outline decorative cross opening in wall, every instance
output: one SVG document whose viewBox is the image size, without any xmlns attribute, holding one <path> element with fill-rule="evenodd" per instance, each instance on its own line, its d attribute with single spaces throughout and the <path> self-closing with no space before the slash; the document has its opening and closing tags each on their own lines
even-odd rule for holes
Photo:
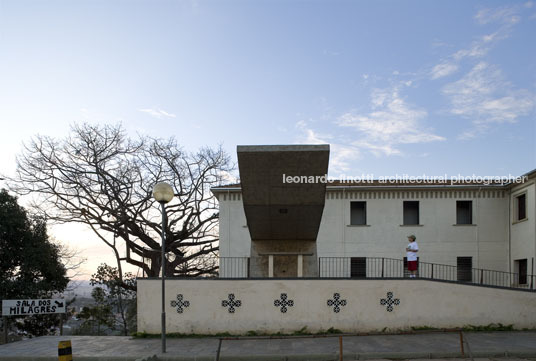
<svg viewBox="0 0 536 361">
<path fill-rule="evenodd" d="M 387 292 L 387 299 L 383 298 L 379 301 L 382 306 L 387 305 L 386 309 L 388 312 L 392 312 L 393 310 L 393 305 L 398 305 L 400 304 L 400 300 L 396 298 L 395 300 L 393 297 L 393 292 L 389 292 L 391 291 Z"/>
<path fill-rule="evenodd" d="M 235 300 L 235 295 L 232 293 L 228 295 L 228 300 L 222 300 L 222 306 L 224 307 L 228 307 L 228 312 L 230 313 L 234 313 L 235 311 L 235 307 L 240 307 L 242 304 L 241 300 Z"/>
<path fill-rule="evenodd" d="M 176 298 L 176 302 L 175 300 L 171 301 L 171 307 L 177 308 L 177 313 L 183 313 L 184 309 L 190 306 L 190 302 L 186 300 L 184 300 L 183 294 L 178 294 Z"/>
<path fill-rule="evenodd" d="M 347 301 L 345 299 L 341 300 L 340 298 L 340 294 L 338 293 L 334 293 L 333 298 L 333 300 L 329 299 L 328 301 L 327 299 L 327 305 L 331 307 L 333 306 L 333 310 L 335 313 L 339 313 L 341 309 L 340 310 L 340 306 L 345 306 L 347 305 Z"/>
<path fill-rule="evenodd" d="M 294 306 L 294 302 L 293 300 L 289 300 L 287 299 L 288 297 L 286 293 L 281 293 L 280 298 L 281 299 L 278 299 L 274 300 L 274 306 L 276 307 L 280 307 L 281 314 L 282 313 L 286 313 L 287 311 L 287 305 L 288 307 L 292 307 Z"/>
</svg>

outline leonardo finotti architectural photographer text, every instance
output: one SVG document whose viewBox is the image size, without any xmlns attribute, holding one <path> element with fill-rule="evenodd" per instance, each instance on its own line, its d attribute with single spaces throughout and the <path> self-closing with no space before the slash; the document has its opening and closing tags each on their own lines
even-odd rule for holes
<svg viewBox="0 0 536 361">
<path fill-rule="evenodd" d="M 514 176 L 510 174 L 502 176 L 495 175 L 491 176 L 483 176 L 475 175 L 465 176 L 460 174 L 452 176 L 446 174 L 438 176 L 429 176 L 424 174 L 420 176 L 413 176 L 406 174 L 399 175 L 374 177 L 374 174 L 362 174 L 359 176 L 348 176 L 343 174 L 336 178 L 327 175 L 305 176 L 303 175 L 297 176 L 282 174 L 282 180 L 284 184 L 297 184 L 334 183 L 335 181 L 343 183 L 357 183 L 370 184 L 374 183 L 387 184 L 443 184 L 447 185 L 468 184 L 496 185 L 513 183 L 518 184 L 524 183 L 528 178 L 525 176 Z"/>
</svg>

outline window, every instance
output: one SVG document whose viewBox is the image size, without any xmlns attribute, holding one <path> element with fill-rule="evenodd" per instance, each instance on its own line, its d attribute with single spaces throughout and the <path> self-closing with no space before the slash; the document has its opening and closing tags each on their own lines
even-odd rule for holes
<svg viewBox="0 0 536 361">
<path fill-rule="evenodd" d="M 515 221 L 518 221 L 526 219 L 526 193 L 525 193 L 515 197 L 515 206 L 516 214 Z"/>
<path fill-rule="evenodd" d="M 457 257 L 457 279 L 458 281 L 467 282 L 472 282 L 472 257 Z"/>
<path fill-rule="evenodd" d="M 472 201 L 457 201 L 456 204 L 456 224 L 462 225 L 465 224 L 472 224 Z"/>
<path fill-rule="evenodd" d="M 419 202 L 417 201 L 404 201 L 403 204 L 403 224 L 406 225 L 419 225 Z"/>
<path fill-rule="evenodd" d="M 515 261 L 516 265 L 516 270 L 518 273 L 518 284 L 522 285 L 523 284 L 527 284 L 527 259 L 521 259 Z"/>
<path fill-rule="evenodd" d="M 359 277 L 366 277 L 366 257 L 352 257 L 351 260 L 351 268 L 350 273 L 352 278 Z"/>
<path fill-rule="evenodd" d="M 351 215 L 350 224 L 353 225 L 366 225 L 366 202 L 360 202 L 351 202 Z"/>
</svg>

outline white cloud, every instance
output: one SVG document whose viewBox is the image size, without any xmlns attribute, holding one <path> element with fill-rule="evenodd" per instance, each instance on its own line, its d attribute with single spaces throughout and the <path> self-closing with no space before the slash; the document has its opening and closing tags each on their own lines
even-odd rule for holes
<svg viewBox="0 0 536 361">
<path fill-rule="evenodd" d="M 168 112 L 161 109 L 156 109 L 148 108 L 146 109 L 138 109 L 138 111 L 146 113 L 154 117 L 159 118 L 165 117 L 174 118 L 176 117 L 176 115 Z"/>
<path fill-rule="evenodd" d="M 335 140 L 333 136 L 328 134 L 320 134 L 311 129 L 307 121 L 301 120 L 296 123 L 296 128 L 302 131 L 302 136 L 299 136 L 298 143 L 305 144 L 330 144 L 330 160 L 329 164 L 331 173 L 342 173 L 350 170 L 350 162 L 359 159 L 361 155 L 359 148 L 355 147 L 355 146 L 343 144 Z"/>
<path fill-rule="evenodd" d="M 239 178 L 236 176 L 227 171 L 219 171 L 218 174 L 221 177 L 223 185 L 224 184 L 234 184 L 239 183 Z"/>
<path fill-rule="evenodd" d="M 431 74 L 431 79 L 436 79 L 447 76 L 457 71 L 459 66 L 453 63 L 445 62 L 446 63 L 441 63 L 437 65 L 432 69 Z"/>
<path fill-rule="evenodd" d="M 400 95 L 397 87 L 389 89 L 377 89 L 372 92 L 371 99 L 371 105 L 372 111 L 367 114 L 357 114 L 350 112 L 343 114 L 340 118 L 338 124 L 344 127 L 349 127 L 358 131 L 362 138 L 351 143 L 359 148 L 364 148 L 376 155 L 384 155 L 388 156 L 401 154 L 400 150 L 395 147 L 400 144 L 412 144 L 445 140 L 445 138 L 431 133 L 422 128 L 419 122 L 427 117 L 426 110 L 408 104 Z"/>
<path fill-rule="evenodd" d="M 459 69 L 459 64 L 463 59 L 470 58 L 476 59 L 485 57 L 497 42 L 509 37 L 514 25 L 521 20 L 518 14 L 520 11 L 520 6 L 507 6 L 491 9 L 480 9 L 475 16 L 478 23 L 482 25 L 490 23 L 500 23 L 499 28 L 495 32 L 481 36 L 473 41 L 469 47 L 458 50 L 446 58 L 442 59 L 440 63 L 434 66 L 430 73 L 430 78 L 433 80 L 447 76 L 453 73 Z"/>
<path fill-rule="evenodd" d="M 366 149 L 374 155 L 378 157 L 385 156 L 400 155 L 401 153 L 399 150 L 394 148 L 390 145 L 386 144 L 382 145 L 374 144 L 364 141 L 356 141 L 352 144 L 356 146 L 356 147 Z"/>
<path fill-rule="evenodd" d="M 529 114 L 535 103 L 534 95 L 526 90 L 514 90 L 509 82 L 505 80 L 499 68 L 488 64 L 485 62 L 481 62 L 475 66 L 461 79 L 446 85 L 441 92 L 449 98 L 451 104 L 450 113 L 470 119 L 474 128 L 463 133 L 459 138 L 466 139 L 474 137 L 487 128 L 490 123 L 516 122 L 519 117 Z"/>
<path fill-rule="evenodd" d="M 475 16 L 475 20 L 480 24 L 486 24 L 496 22 L 507 24 L 514 24 L 520 21 L 520 18 L 518 14 L 518 6 L 503 6 L 498 8 L 488 9 L 483 9 L 479 10 Z"/>
</svg>

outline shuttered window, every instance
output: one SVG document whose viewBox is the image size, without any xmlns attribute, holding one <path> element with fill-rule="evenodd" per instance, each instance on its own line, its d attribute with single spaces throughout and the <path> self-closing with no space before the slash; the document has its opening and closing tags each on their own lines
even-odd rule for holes
<svg viewBox="0 0 536 361">
<path fill-rule="evenodd" d="M 472 280 L 472 257 L 457 257 L 457 280 L 460 281 L 467 282 L 471 282 Z"/>
</svg>

